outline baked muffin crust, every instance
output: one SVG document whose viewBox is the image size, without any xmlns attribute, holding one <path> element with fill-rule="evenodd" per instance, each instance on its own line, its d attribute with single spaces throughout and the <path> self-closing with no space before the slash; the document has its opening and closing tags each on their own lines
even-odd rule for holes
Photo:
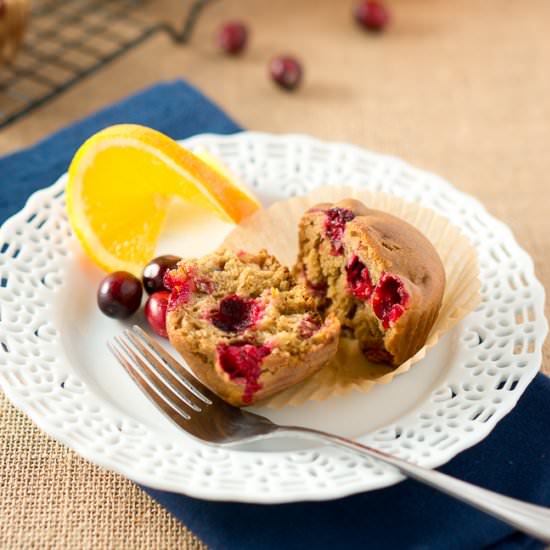
<svg viewBox="0 0 550 550">
<path fill-rule="evenodd" d="M 302 284 L 297 284 L 291 272 L 265 251 L 254 254 L 221 250 L 199 259 L 181 261 L 176 269 L 167 273 L 165 283 L 171 291 L 167 317 L 167 331 L 171 343 L 184 358 L 197 377 L 224 399 L 234 405 L 250 405 L 302 380 L 318 370 L 333 357 L 337 349 L 340 324 L 335 315 L 329 314 L 324 320 L 317 311 L 315 301 Z"/>
<path fill-rule="evenodd" d="M 342 333 L 358 339 L 364 354 L 371 361 L 398 366 L 417 352 L 424 344 L 440 309 L 445 285 L 445 272 L 438 254 L 426 237 L 410 224 L 390 214 L 368 208 L 357 200 L 347 199 L 334 204 L 323 203 L 311 208 L 301 219 L 299 230 L 299 255 L 295 269 L 298 278 L 303 281 L 324 315 L 336 314 L 342 325 Z"/>
</svg>

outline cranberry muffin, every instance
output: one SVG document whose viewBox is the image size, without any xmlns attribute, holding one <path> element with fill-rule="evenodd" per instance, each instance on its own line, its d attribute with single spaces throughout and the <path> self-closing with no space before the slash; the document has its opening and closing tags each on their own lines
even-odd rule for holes
<svg viewBox="0 0 550 550">
<path fill-rule="evenodd" d="M 427 238 L 411 225 L 393 215 L 368 208 L 357 200 L 347 199 L 335 204 L 319 204 L 307 211 L 302 218 L 299 227 L 299 255 L 295 270 L 296 274 L 305 284 L 323 315 L 336 315 L 342 324 L 342 336 L 349 336 L 357 339 L 366 358 L 373 362 L 398 366 L 412 356 L 423 346 L 439 312 L 445 287 L 445 271 L 437 252 Z"/>
<path fill-rule="evenodd" d="M 329 313 L 324 320 L 317 311 L 315 300 L 302 284 L 297 284 L 290 271 L 265 251 L 254 254 L 221 250 L 200 259 L 182 260 L 175 269 L 167 272 L 164 281 L 171 294 L 169 301 L 166 326 L 170 342 L 184 358 L 194 374 L 210 388 L 228 402 L 236 406 L 248 405 L 272 395 L 302 380 L 320 369 L 336 353 L 340 328 L 336 315 Z"/>
</svg>

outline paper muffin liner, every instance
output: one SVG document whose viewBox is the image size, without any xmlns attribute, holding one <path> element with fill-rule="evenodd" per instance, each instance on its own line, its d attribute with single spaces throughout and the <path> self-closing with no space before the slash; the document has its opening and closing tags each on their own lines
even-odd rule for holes
<svg viewBox="0 0 550 550">
<path fill-rule="evenodd" d="M 317 189 L 310 194 L 275 203 L 271 206 L 258 212 L 236 227 L 225 239 L 221 246 L 231 249 L 254 252 L 264 248 L 290 268 L 296 261 L 298 249 L 298 223 L 304 212 L 316 204 L 323 202 L 333 203 L 346 198 L 354 198 L 361 201 L 370 208 L 381 210 L 399 217 L 419 229 L 431 242 L 436 249 L 445 268 L 446 284 L 441 309 L 424 346 L 412 357 L 397 368 L 371 363 L 365 359 L 356 341 L 349 338 L 341 338 L 336 357 L 314 375 L 262 402 L 266 406 L 277 408 L 290 404 L 299 405 L 308 400 L 323 400 L 334 395 L 344 395 L 355 389 L 366 393 L 376 384 L 387 384 L 397 375 L 406 372 L 426 355 L 427 350 L 435 345 L 445 332 L 453 327 L 480 303 L 480 283 L 476 251 L 466 236 L 447 219 L 428 209 L 388 194 L 352 187 L 328 186 Z"/>
</svg>

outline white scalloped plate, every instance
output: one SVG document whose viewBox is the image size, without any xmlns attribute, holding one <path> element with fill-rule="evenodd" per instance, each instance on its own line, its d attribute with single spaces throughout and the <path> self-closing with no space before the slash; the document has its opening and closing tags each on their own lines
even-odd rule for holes
<svg viewBox="0 0 550 550">
<path fill-rule="evenodd" d="M 5 223 L 0 232 L 0 383 L 8 398 L 46 432 L 95 463 L 118 472 L 142 484 L 202 498 L 267 503 L 329 499 L 390 485 L 402 479 L 394 470 L 354 456 L 342 450 L 325 447 L 283 451 L 265 443 L 245 450 L 218 450 L 199 444 L 176 429 L 136 388 L 106 349 L 105 342 L 124 326 L 101 315 L 95 306 L 95 292 L 101 273 L 90 265 L 71 236 L 63 205 L 64 176 L 51 187 L 33 194 L 24 209 Z M 304 136 L 279 136 L 247 132 L 229 136 L 201 135 L 182 143 L 189 148 L 204 147 L 220 158 L 256 191 L 265 204 L 332 183 L 363 186 L 418 202 L 446 216 L 469 236 L 479 253 L 483 303 L 446 336 L 410 372 L 366 394 L 354 394 L 263 413 L 277 421 L 316 427 L 351 436 L 427 467 L 437 467 L 485 437 L 511 409 L 539 369 L 547 325 L 544 315 L 544 290 L 535 277 L 531 259 L 517 244 L 508 228 L 488 214 L 481 204 L 436 176 L 413 168 L 401 161 L 349 145 L 326 143 Z M 174 208 L 158 251 L 191 256 L 212 250 L 222 239 L 230 227 L 179 206 Z"/>
</svg>

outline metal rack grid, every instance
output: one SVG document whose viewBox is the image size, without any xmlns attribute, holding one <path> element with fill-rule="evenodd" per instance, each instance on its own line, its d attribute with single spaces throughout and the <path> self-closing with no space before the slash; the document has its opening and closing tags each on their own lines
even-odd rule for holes
<svg viewBox="0 0 550 550">
<path fill-rule="evenodd" d="M 0 67 L 0 129 L 17 120 L 61 93 L 76 83 L 147 39 L 156 32 L 167 32 L 176 42 L 185 42 L 189 37 L 193 26 L 201 10 L 210 0 L 196 0 L 190 9 L 180 32 L 166 23 L 151 23 L 140 18 L 137 9 L 145 0 L 37 0 L 33 8 L 32 17 L 25 39 L 23 47 L 12 64 Z"/>
</svg>

